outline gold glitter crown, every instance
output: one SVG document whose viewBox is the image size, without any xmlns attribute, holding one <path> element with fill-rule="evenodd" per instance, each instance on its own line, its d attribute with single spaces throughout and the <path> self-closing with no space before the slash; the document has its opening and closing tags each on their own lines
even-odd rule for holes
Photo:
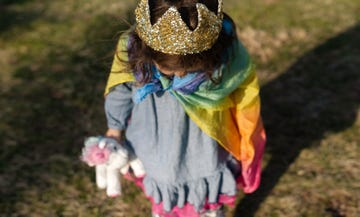
<svg viewBox="0 0 360 217">
<path fill-rule="evenodd" d="M 180 14 L 176 7 L 172 6 L 165 12 L 163 16 L 158 19 L 156 23 L 152 26 L 150 19 L 150 12 L 148 0 L 141 0 L 135 11 L 136 19 L 136 31 L 141 39 L 145 42 L 145 44 L 157 51 L 168 54 L 182 55 L 199 53 L 209 49 L 214 45 L 221 31 L 223 15 L 222 10 L 222 0 L 218 0 L 218 9 L 217 14 L 211 11 L 202 3 L 197 3 L 196 6 L 198 14 L 198 25 L 192 32 L 182 19 Z"/>
</svg>

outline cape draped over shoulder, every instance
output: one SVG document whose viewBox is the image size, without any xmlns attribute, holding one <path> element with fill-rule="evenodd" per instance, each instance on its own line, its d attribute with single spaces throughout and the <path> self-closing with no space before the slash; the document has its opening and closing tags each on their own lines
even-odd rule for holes
<svg viewBox="0 0 360 217">
<path fill-rule="evenodd" d="M 266 138 L 260 113 L 260 109 L 259 86 L 254 66 L 246 50 L 239 40 L 235 40 L 233 44 L 233 49 L 234 53 L 229 62 L 218 69 L 214 73 L 221 76 L 221 82 L 216 84 L 209 80 L 202 83 L 197 90 L 191 94 L 183 94 L 173 90 L 169 90 L 181 104 L 188 115 L 196 125 L 208 135 L 215 140 L 238 160 L 241 162 L 242 172 L 238 180 L 242 186 L 245 193 L 250 193 L 256 190 L 260 184 L 261 164 Z M 129 37 L 128 33 L 124 33 L 119 39 L 116 56 L 115 56 L 105 90 L 105 95 L 110 92 L 112 88 L 119 84 L 127 82 L 134 82 L 135 78 L 132 72 L 128 70 L 124 61 L 128 61 L 128 56 L 126 51 L 129 41 Z"/>
</svg>

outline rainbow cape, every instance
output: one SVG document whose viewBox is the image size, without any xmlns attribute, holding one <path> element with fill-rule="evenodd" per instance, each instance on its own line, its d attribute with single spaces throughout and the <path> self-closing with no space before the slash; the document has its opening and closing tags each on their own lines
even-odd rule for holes
<svg viewBox="0 0 360 217">
<path fill-rule="evenodd" d="M 246 50 L 240 41 L 236 40 L 233 45 L 234 55 L 228 63 L 215 72 L 215 77 L 217 73 L 222 76 L 221 82 L 217 84 L 210 81 L 204 81 L 194 93 L 186 95 L 173 90 L 169 90 L 181 104 L 192 121 L 197 124 L 199 128 L 216 141 L 237 159 L 241 162 L 242 172 L 238 180 L 242 186 L 245 193 L 250 193 L 256 190 L 260 184 L 261 162 L 266 138 L 260 114 L 260 109 L 259 86 L 254 66 Z M 133 73 L 127 70 L 126 66 L 119 58 L 126 61 L 128 58 L 126 52 L 118 52 L 114 59 L 113 63 L 106 87 L 105 96 L 115 86 L 122 83 L 136 81 Z M 118 51 L 126 51 L 127 46 L 129 39 L 128 34 L 123 34 L 118 43 Z"/>
</svg>

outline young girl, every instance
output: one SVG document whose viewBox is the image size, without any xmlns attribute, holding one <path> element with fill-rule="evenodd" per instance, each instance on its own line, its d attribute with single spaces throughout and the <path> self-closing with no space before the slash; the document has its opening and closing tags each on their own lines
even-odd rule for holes
<svg viewBox="0 0 360 217">
<path fill-rule="evenodd" d="M 127 143 L 134 151 L 145 167 L 146 175 L 140 182 L 144 191 L 153 204 L 153 216 L 223 216 L 221 207 L 225 204 L 233 204 L 237 193 L 237 187 L 241 187 L 245 193 L 252 193 L 259 185 L 261 168 L 260 164 L 265 142 L 265 135 L 260 116 L 259 88 L 253 65 L 245 49 L 237 38 L 234 23 L 222 10 L 222 0 L 141 0 L 135 11 L 136 17 L 136 25 L 121 36 L 105 92 L 105 109 L 109 128 L 106 135 L 120 140 L 125 139 Z"/>
</svg>

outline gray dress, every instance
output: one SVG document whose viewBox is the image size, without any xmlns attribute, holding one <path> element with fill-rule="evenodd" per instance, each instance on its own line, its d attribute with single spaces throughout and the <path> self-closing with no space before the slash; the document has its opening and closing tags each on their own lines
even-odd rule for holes
<svg viewBox="0 0 360 217">
<path fill-rule="evenodd" d="M 130 145 L 134 149 L 135 153 L 143 163 L 146 171 L 146 175 L 143 181 L 146 195 L 152 197 L 156 203 L 163 202 L 164 211 L 169 211 L 175 206 L 182 208 L 185 203 L 191 203 L 197 211 L 201 210 L 207 199 L 209 203 L 216 203 L 220 194 L 231 196 L 236 195 L 236 182 L 233 174 L 227 165 L 228 161 L 231 157 L 218 143 L 203 132 L 188 116 L 179 102 L 169 92 L 157 93 L 149 95 L 139 104 L 134 104 L 132 97 L 137 88 L 130 83 L 116 85 L 106 97 L 105 108 L 109 128 L 126 130 L 126 137 Z"/>
</svg>

